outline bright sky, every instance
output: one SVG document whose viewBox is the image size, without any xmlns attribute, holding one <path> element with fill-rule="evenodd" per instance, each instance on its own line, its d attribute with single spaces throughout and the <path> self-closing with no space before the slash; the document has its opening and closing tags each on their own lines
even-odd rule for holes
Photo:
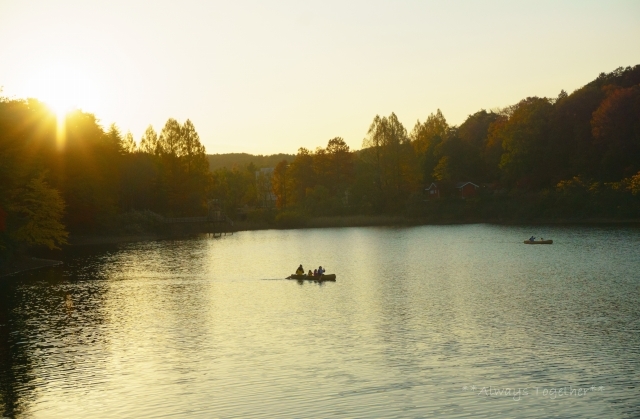
<svg viewBox="0 0 640 419">
<path fill-rule="evenodd" d="M 340 135 L 354 149 L 359 149 L 373 116 L 395 112 L 408 130 L 440 107 L 450 124 L 458 124 L 475 111 L 510 105 L 527 96 L 556 96 L 562 88 L 570 93 L 603 73 L 621 66 L 640 64 L 640 0 L 515 1 L 289 0 L 182 1 L 88 0 L 0 0 L 0 84 L 6 97 L 37 97 L 60 109 L 73 105 L 95 114 L 106 126 L 114 121 L 124 132 L 130 130 L 138 142 L 149 123 L 159 132 L 169 117 L 193 122 L 208 153 L 243 152 L 269 154 L 325 146 L 329 139 Z"/>
</svg>

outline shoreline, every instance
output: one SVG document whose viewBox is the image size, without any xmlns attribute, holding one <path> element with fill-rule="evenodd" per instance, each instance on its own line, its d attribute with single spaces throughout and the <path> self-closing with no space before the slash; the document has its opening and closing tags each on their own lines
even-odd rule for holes
<svg viewBox="0 0 640 419">
<path fill-rule="evenodd" d="M 478 224 L 513 225 L 589 225 L 593 226 L 614 225 L 640 225 L 640 219 L 614 219 L 602 218 L 580 219 L 535 220 L 527 221 L 483 220 L 445 221 L 434 222 L 418 218 L 413 218 L 401 216 L 337 216 L 335 217 L 319 217 L 304 219 L 299 222 L 288 225 L 276 225 L 258 222 L 238 221 L 234 223 L 234 229 L 220 234 L 232 234 L 244 231 L 303 229 L 328 228 L 371 227 L 409 227 L 427 225 L 455 225 Z M 121 235 L 81 234 L 69 236 L 69 246 L 83 246 L 113 244 L 147 241 L 184 238 L 208 233 L 202 231 L 187 230 L 180 232 L 127 234 Z"/>
<path fill-rule="evenodd" d="M 6 277 L 20 273 L 41 268 L 59 266 L 63 264 L 63 262 L 58 260 L 44 259 L 31 257 L 29 258 L 19 258 L 11 262 L 8 267 L 3 267 L 0 271 L 0 277 Z"/>
<path fill-rule="evenodd" d="M 94 245 L 115 244 L 142 241 L 150 241 L 164 239 L 174 237 L 178 237 L 174 234 L 158 234 L 140 233 L 142 234 L 112 235 L 90 234 L 82 234 L 74 235 L 70 234 L 68 241 L 68 246 L 87 246 Z M 185 234 L 178 236 L 182 237 L 187 236 L 190 234 Z"/>
<path fill-rule="evenodd" d="M 540 220 L 524 221 L 484 220 L 442 221 L 436 222 L 402 216 L 377 216 L 353 216 L 319 217 L 304 219 L 290 225 L 273 225 L 266 223 L 261 223 L 242 221 L 235 222 L 233 231 L 221 232 L 222 235 L 246 231 L 302 229 L 327 228 L 372 227 L 410 227 L 426 225 L 455 225 L 478 224 L 513 225 L 586 225 L 593 226 L 616 225 L 635 225 L 640 226 L 640 219 L 612 219 L 604 218 Z M 78 247 L 127 243 L 159 240 L 176 239 L 191 237 L 206 233 L 187 229 L 179 232 L 175 231 L 164 233 L 148 233 L 117 235 L 89 234 L 70 234 L 69 243 L 66 247 Z M 31 257 L 22 257 L 10 262 L 9 266 L 0 268 L 0 278 L 6 277 L 31 270 L 62 265 L 63 261 Z"/>
</svg>

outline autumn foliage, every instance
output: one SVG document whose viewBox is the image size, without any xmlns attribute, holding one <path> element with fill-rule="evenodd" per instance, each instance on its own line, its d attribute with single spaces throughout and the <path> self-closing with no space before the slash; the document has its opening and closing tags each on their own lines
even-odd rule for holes
<svg viewBox="0 0 640 419">
<path fill-rule="evenodd" d="M 445 194 L 454 197 L 455 183 L 472 181 L 481 187 L 480 201 L 486 206 L 473 210 L 486 219 L 502 218 L 496 202 L 507 194 L 515 205 L 526 205 L 527 200 L 544 202 L 545 209 L 538 212 L 542 217 L 570 216 L 633 217 L 637 203 L 631 199 L 635 178 L 640 174 L 640 66 L 616 69 L 613 73 L 604 74 L 571 94 L 561 91 L 556 98 L 529 97 L 503 109 L 481 110 L 470 116 L 459 126 L 449 125 L 440 109 L 417 122 L 409 132 L 394 113 L 388 116 L 374 116 L 359 151 L 350 151 L 336 139 L 330 140 L 326 149 L 319 148 L 314 152 L 301 148 L 293 160 L 281 162 L 276 168 L 273 184 L 278 206 L 314 214 L 321 208 L 325 214 L 358 213 L 403 213 L 414 207 L 416 202 L 423 201 L 422 190 L 431 183 L 437 182 Z M 568 189 L 562 186 L 580 179 L 580 186 Z M 575 192 L 577 198 L 568 201 L 567 195 Z"/>
<path fill-rule="evenodd" d="M 561 91 L 556 98 L 529 97 L 503 109 L 479 110 L 458 126 L 449 124 L 439 109 L 408 130 L 394 112 L 387 116 L 376 115 L 365 130 L 361 150 L 351 150 L 342 137 L 330 138 L 325 146 L 311 150 L 301 147 L 295 155 L 267 168 L 251 163 L 210 170 L 205 150 L 192 122 L 169 119 L 159 133 L 151 125 L 137 144 L 130 133 L 122 134 L 115 125 L 103 128 L 93 114 L 77 111 L 67 116 L 61 131 L 55 116 L 39 101 L 0 99 L 0 252 L 6 253 L 23 246 L 43 245 L 52 248 L 66 243 L 67 231 L 110 233 L 119 229 L 118 220 L 132 213 L 160 216 L 200 216 L 206 214 L 208 201 L 214 199 L 232 219 L 286 220 L 290 224 L 310 216 L 372 214 L 403 214 L 436 221 L 472 221 L 549 219 L 626 218 L 637 219 L 640 211 L 640 65 L 605 73 L 571 94 Z M 461 201 L 455 191 L 457 182 L 473 182 L 481 187 L 476 198 Z M 442 200 L 427 202 L 422 191 L 434 181 L 439 185 Z M 255 162 L 275 161 L 274 156 L 263 157 Z M 246 161 L 252 156 L 238 155 Z"/>
</svg>

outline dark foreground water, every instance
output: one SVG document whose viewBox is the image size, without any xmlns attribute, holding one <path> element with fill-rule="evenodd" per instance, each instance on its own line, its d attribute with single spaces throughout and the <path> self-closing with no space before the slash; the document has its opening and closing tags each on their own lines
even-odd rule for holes
<svg viewBox="0 0 640 419">
<path fill-rule="evenodd" d="M 62 266 L 0 279 L 0 416 L 26 418 L 261 417 L 294 418 L 470 417 L 477 418 L 640 418 L 640 229 L 625 227 L 510 227 L 476 225 L 403 228 L 363 228 L 244 232 L 218 239 L 206 237 L 75 249 Z M 300 262 L 307 269 L 321 264 L 337 276 L 337 282 L 323 284 L 283 280 Z M 521 242 L 532 234 L 554 239 L 554 245 L 527 246 Z"/>
</svg>

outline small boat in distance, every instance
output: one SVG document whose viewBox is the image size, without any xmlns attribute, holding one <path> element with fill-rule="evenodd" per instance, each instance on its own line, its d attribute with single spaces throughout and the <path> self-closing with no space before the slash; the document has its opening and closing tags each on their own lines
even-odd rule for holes
<svg viewBox="0 0 640 419">
<path fill-rule="evenodd" d="M 287 279 L 301 280 L 320 281 L 331 281 L 335 282 L 336 280 L 336 275 L 334 274 L 324 274 L 320 276 L 316 276 L 300 275 L 293 274 L 286 278 Z"/>
<path fill-rule="evenodd" d="M 525 239 L 524 244 L 553 244 L 553 240 L 538 240 L 536 241 L 526 240 Z"/>
</svg>

